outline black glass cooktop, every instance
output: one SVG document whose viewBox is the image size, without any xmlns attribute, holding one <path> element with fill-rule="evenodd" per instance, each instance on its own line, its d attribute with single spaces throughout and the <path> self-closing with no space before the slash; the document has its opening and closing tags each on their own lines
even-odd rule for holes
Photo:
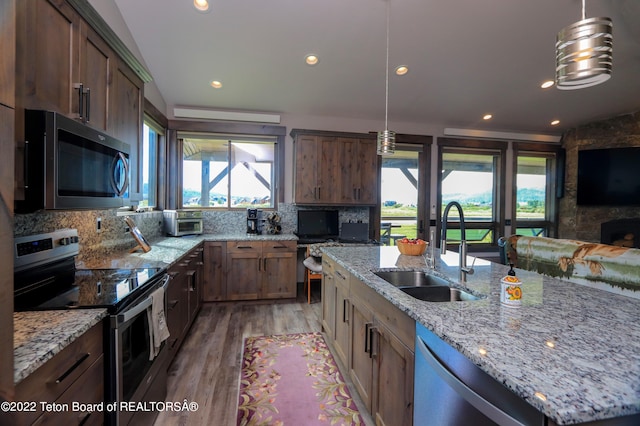
<svg viewBox="0 0 640 426">
<path fill-rule="evenodd" d="M 87 308 L 106 308 L 112 313 L 119 312 L 145 292 L 146 287 L 151 287 L 158 277 L 162 276 L 163 268 L 140 268 L 136 269 L 101 269 L 75 270 L 75 277 L 72 285 L 68 287 L 63 291 L 44 302 L 30 308 L 36 310 Z"/>
</svg>

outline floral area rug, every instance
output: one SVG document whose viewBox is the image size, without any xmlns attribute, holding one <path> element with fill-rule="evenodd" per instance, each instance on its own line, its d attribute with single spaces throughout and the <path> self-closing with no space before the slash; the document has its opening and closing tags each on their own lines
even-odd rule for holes
<svg viewBox="0 0 640 426">
<path fill-rule="evenodd" d="M 296 334 L 254 337 L 249 337 L 245 341 L 240 382 L 237 425 L 305 425 L 360 425 L 364 423 L 321 333 L 302 333 Z"/>
</svg>

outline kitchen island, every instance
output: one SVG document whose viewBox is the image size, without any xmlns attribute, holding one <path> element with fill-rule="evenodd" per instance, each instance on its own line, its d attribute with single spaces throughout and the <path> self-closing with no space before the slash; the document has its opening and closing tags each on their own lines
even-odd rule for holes
<svg viewBox="0 0 640 426">
<path fill-rule="evenodd" d="M 458 254 L 451 252 L 436 258 L 434 273 L 478 296 L 479 300 L 463 302 L 424 302 L 413 298 L 373 273 L 378 271 L 403 270 L 427 270 L 424 257 L 400 255 L 395 247 L 328 247 L 323 249 L 324 254 L 420 324 L 432 331 L 489 375 L 558 424 L 574 424 L 640 414 L 640 300 L 516 269 L 517 274 L 522 282 L 522 306 L 516 308 L 503 306 L 500 302 L 500 279 L 509 272 L 506 266 L 476 259 L 474 275 L 467 275 L 465 283 L 459 284 Z"/>
</svg>

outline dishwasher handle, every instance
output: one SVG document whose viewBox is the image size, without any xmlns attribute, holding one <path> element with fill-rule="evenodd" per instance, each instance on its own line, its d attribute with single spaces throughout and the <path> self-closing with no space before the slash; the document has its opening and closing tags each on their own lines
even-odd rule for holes
<svg viewBox="0 0 640 426">
<path fill-rule="evenodd" d="M 447 369 L 445 365 L 440 362 L 432 351 L 428 347 L 421 337 L 416 336 L 416 346 L 427 363 L 443 381 L 444 381 L 461 397 L 493 421 L 501 425 L 510 426 L 525 426 L 525 425 L 488 401 L 460 380 Z"/>
</svg>

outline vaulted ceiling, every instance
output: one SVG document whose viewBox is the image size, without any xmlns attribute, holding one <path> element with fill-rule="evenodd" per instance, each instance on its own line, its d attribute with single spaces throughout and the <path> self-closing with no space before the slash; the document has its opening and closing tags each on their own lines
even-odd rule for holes
<svg viewBox="0 0 640 426">
<path fill-rule="evenodd" d="M 581 19 L 581 0 L 389 0 L 389 129 L 408 123 L 426 123 L 436 126 L 556 134 L 585 123 L 640 110 L 640 0 L 586 0 L 586 17 L 607 16 L 613 20 L 614 45 L 612 78 L 601 85 L 573 91 L 539 88 L 542 81 L 554 78 L 556 33 L 562 28 Z M 212 0 L 209 13 L 195 11 L 192 0 L 113 0 L 121 13 L 166 104 L 170 119 L 175 106 L 209 109 L 372 120 L 379 120 L 382 128 L 385 115 L 386 0 Z M 305 54 L 318 54 L 320 61 L 314 66 L 305 65 Z M 408 65 L 409 73 L 399 77 L 392 72 L 397 65 Z M 209 85 L 213 79 L 223 83 L 218 90 Z M 487 112 L 494 116 L 489 122 L 481 119 Z M 561 121 L 556 127 L 549 125 L 554 118 Z"/>
</svg>

